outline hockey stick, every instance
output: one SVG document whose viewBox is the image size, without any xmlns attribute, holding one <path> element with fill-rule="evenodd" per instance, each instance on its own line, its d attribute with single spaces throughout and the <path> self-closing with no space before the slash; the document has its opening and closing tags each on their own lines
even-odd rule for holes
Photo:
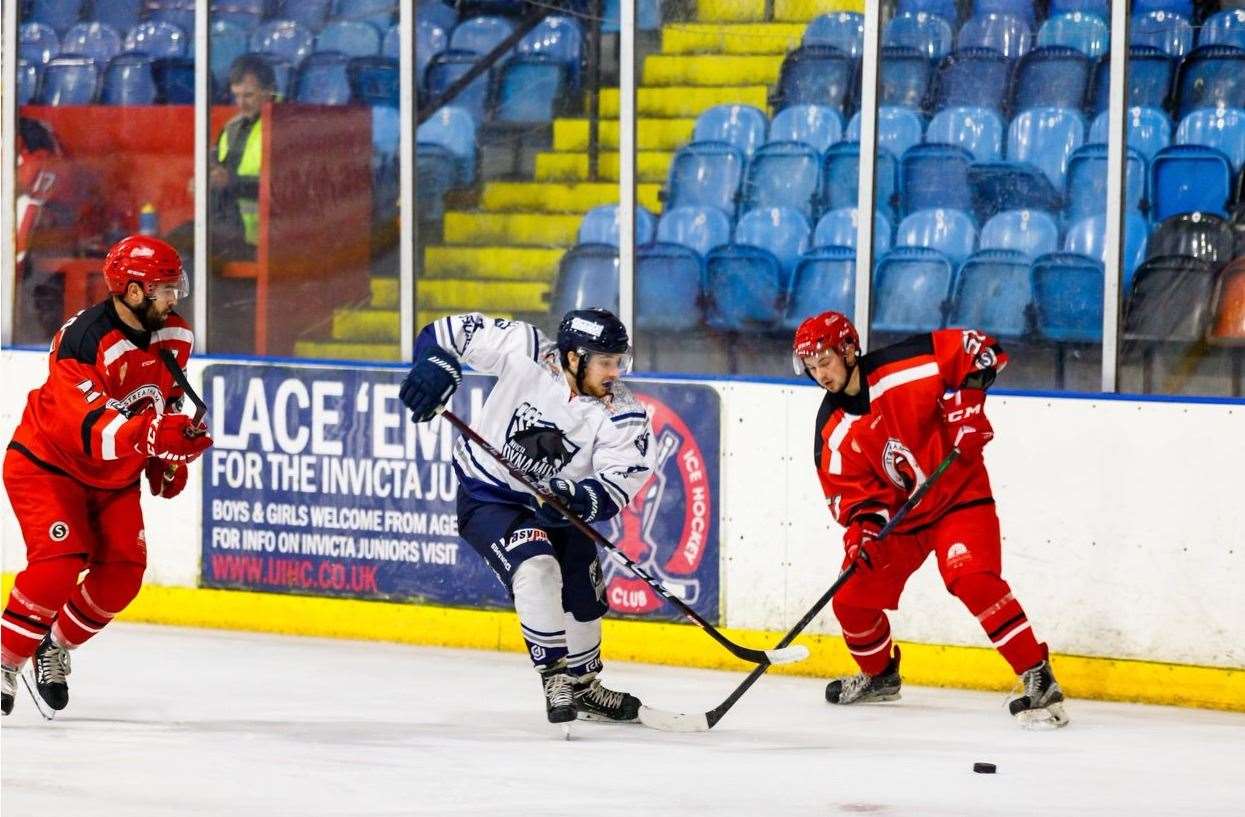
<svg viewBox="0 0 1245 817">
<path fill-rule="evenodd" d="M 191 385 L 186 375 L 177 362 L 172 352 L 166 348 L 158 349 L 158 355 L 171 374 L 175 382 L 182 390 L 196 408 L 193 418 L 195 428 L 201 428 L 207 412 L 207 406 Z M 166 469 L 163 476 L 164 483 L 170 483 L 175 479 L 178 465 L 173 462 Z M 185 436 L 199 436 L 188 429 Z"/>
<path fill-rule="evenodd" d="M 639 718 L 645 726 L 665 731 L 682 732 L 703 732 L 713 728 L 739 699 L 767 670 L 768 666 L 763 664 L 755 668 L 733 692 L 718 706 L 704 713 L 684 713 L 674 714 L 641 706 Z M 876 539 L 881 540 L 892 532 L 895 528 L 921 500 L 960 454 L 958 449 L 953 448 L 930 475 L 914 492 L 879 533 Z M 853 561 L 840 574 L 830 587 L 780 641 L 775 649 L 784 648 L 792 642 L 825 607 L 856 571 L 858 561 Z"/>
<path fill-rule="evenodd" d="M 466 437 L 485 451 L 507 470 L 513 477 L 541 500 L 558 510 L 579 531 L 603 548 L 684 615 L 737 658 L 764 666 L 800 661 L 808 657 L 808 649 L 802 646 L 789 647 L 786 643 L 773 650 L 758 650 L 745 647 L 730 640 L 679 598 L 673 594 L 608 539 L 575 515 L 559 498 L 537 485 L 525 474 L 508 461 L 506 457 L 459 417 L 449 410 L 443 410 L 440 414 Z"/>
</svg>

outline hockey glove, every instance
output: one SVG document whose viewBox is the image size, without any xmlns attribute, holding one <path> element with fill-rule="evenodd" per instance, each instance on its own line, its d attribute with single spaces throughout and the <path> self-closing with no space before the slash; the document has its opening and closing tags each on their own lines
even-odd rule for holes
<svg viewBox="0 0 1245 817">
<path fill-rule="evenodd" d="M 169 463 L 190 463 L 198 457 L 214 443 L 204 426 L 196 423 L 187 415 L 166 412 L 151 419 L 145 437 L 145 445 L 142 450 L 149 457 L 163 460 Z"/>
<path fill-rule="evenodd" d="M 550 479 L 549 489 L 573 514 L 586 523 L 590 523 L 611 517 L 618 511 L 618 507 L 609 497 L 599 482 L 594 479 L 588 479 L 577 482 L 558 477 Z M 549 504 L 542 504 L 537 514 L 544 522 L 555 525 L 564 525 L 568 522 L 559 511 Z"/>
<path fill-rule="evenodd" d="M 167 498 L 175 497 L 183 490 L 187 483 L 188 471 L 186 466 L 149 457 L 145 469 L 151 494 L 158 497 Z"/>
<path fill-rule="evenodd" d="M 862 514 L 849 523 L 844 536 L 844 544 L 848 562 L 855 562 L 865 570 L 883 569 L 889 562 L 889 557 L 881 541 L 877 537 L 884 525 L 882 518 L 875 514 Z"/>
<path fill-rule="evenodd" d="M 434 418 L 447 404 L 462 380 L 461 368 L 457 358 L 441 347 L 432 343 L 424 352 L 424 357 L 413 365 L 402 384 L 399 395 L 401 400 L 410 411 L 414 422 L 426 422 Z"/>
<path fill-rule="evenodd" d="M 952 445 L 958 449 L 964 462 L 968 464 L 979 462 L 982 457 L 982 449 L 993 437 L 992 427 L 984 413 L 985 390 L 970 388 L 963 388 L 942 399 L 941 405 L 945 422 L 950 432 Z"/>
</svg>

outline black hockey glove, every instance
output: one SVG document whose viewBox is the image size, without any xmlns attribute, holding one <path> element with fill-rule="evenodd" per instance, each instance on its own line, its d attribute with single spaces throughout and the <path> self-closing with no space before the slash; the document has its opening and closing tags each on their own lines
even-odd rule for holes
<svg viewBox="0 0 1245 817">
<path fill-rule="evenodd" d="M 618 511 L 618 507 L 609 497 L 599 482 L 594 479 L 588 479 L 577 482 L 558 477 L 550 479 L 549 490 L 567 506 L 570 511 L 583 521 L 589 523 L 612 517 Z M 564 525 L 568 524 L 562 513 L 549 504 L 542 504 L 537 515 L 546 523 L 556 525 Z"/>
<path fill-rule="evenodd" d="M 412 420 L 416 422 L 428 422 L 443 408 L 462 381 L 461 367 L 456 358 L 440 346 L 433 344 L 425 349 L 423 358 L 414 364 L 402 384 L 399 395 L 401 400 L 412 413 Z"/>
</svg>

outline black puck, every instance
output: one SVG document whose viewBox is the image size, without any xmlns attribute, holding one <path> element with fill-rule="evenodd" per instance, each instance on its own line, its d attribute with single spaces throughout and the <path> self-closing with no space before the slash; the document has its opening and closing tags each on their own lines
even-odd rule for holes
<svg viewBox="0 0 1245 817">
<path fill-rule="evenodd" d="M 990 774 L 996 773 L 997 769 L 996 764 L 985 762 L 975 762 L 973 765 L 973 771 L 977 773 Z"/>
</svg>

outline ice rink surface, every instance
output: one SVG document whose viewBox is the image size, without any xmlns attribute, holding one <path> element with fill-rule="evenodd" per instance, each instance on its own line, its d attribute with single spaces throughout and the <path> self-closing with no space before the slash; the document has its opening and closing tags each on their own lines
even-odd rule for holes
<svg viewBox="0 0 1245 817">
<path fill-rule="evenodd" d="M 570 742 L 544 720 L 542 696 L 524 655 L 117 624 L 74 655 L 70 707 L 51 723 L 41 721 L 21 684 L 14 714 L 3 720 L 0 803 L 6 817 L 42 815 L 334 815 L 573 815 L 577 817 L 684 815 L 897 815 L 903 817 L 1245 815 L 1245 715 L 1072 700 L 1070 727 L 1057 732 L 1027 733 L 1011 722 L 1000 694 L 906 687 L 900 703 L 841 709 L 824 704 L 821 680 L 775 676 L 762 679 L 711 733 L 670 735 L 636 726 L 577 723 Z M 615 663 L 603 676 L 609 685 L 634 691 L 651 705 L 696 712 L 710 708 L 727 695 L 744 675 Z M 974 761 L 997 763 L 996 775 L 974 774 Z"/>
</svg>

